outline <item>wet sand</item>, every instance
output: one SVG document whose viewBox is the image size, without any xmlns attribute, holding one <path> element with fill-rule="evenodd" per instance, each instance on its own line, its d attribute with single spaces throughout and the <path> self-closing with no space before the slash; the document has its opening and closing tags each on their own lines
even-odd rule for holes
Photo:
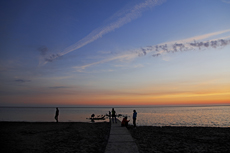
<svg viewBox="0 0 230 153">
<path fill-rule="evenodd" d="M 164 127 L 142 126 L 138 127 L 134 130 L 132 126 L 128 128 L 131 134 L 138 146 L 140 153 L 165 152 L 187 152 L 185 153 L 194 152 L 200 153 L 205 152 L 230 152 L 230 128 L 226 128 L 204 127 Z"/>
<path fill-rule="evenodd" d="M 61 122 L 57 123 L 45 122 L 0 122 L 0 133 L 1 143 L 0 152 L 3 153 L 73 153 L 103 153 L 106 147 L 109 135 L 110 129 L 110 123 L 92 123 L 70 122 Z"/>
</svg>

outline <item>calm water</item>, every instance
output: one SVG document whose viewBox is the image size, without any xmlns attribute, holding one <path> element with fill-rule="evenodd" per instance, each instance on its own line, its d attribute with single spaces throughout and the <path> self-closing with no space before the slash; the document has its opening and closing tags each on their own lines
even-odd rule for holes
<svg viewBox="0 0 230 153">
<path fill-rule="evenodd" d="M 132 107 L 126 108 L 128 107 L 121 107 L 115 108 L 117 114 L 127 115 L 130 120 L 134 109 L 138 112 L 137 121 L 137 125 L 162 126 L 197 126 L 220 127 L 230 127 L 230 106 L 212 106 L 210 107 L 150 107 L 146 108 Z M 21 121 L 44 122 L 42 121 L 49 122 L 54 122 L 55 108 L 0 108 L 0 121 Z M 106 107 L 100 108 L 99 107 L 93 108 L 80 108 L 74 107 L 72 108 L 59 108 L 60 113 L 59 118 L 59 122 L 71 122 L 69 121 L 78 122 L 89 122 L 91 121 L 85 118 L 89 118 L 91 114 L 100 115 L 104 115 L 110 111 L 111 111 L 111 108 Z M 104 120 L 108 122 L 108 119 Z"/>
</svg>

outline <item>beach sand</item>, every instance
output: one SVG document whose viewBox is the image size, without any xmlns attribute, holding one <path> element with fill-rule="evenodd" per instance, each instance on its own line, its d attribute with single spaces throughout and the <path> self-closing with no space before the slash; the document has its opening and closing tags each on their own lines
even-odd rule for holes
<svg viewBox="0 0 230 153">
<path fill-rule="evenodd" d="M 144 126 L 140 126 L 135 129 L 131 126 L 128 128 L 131 134 L 138 146 L 140 153 L 165 152 L 187 152 L 185 153 L 194 152 L 220 152 L 218 153 L 226 152 L 230 153 L 230 128 L 203 127 L 164 127 Z"/>
<path fill-rule="evenodd" d="M 0 122 L 0 133 L 1 143 L 0 152 L 3 153 L 76 153 L 104 153 L 108 140 L 110 131 L 110 123 L 92 123 L 70 122 L 61 122 L 57 123 L 51 122 Z M 164 127 L 144 126 L 140 126 L 133 130 L 133 126 L 129 126 L 128 129 L 136 142 L 139 149 L 140 153 L 165 152 L 230 152 L 230 128 L 199 127 Z"/>
<path fill-rule="evenodd" d="M 0 133 L 1 143 L 0 152 L 3 153 L 73 153 L 103 153 L 105 150 L 109 136 L 110 128 L 110 123 L 92 123 L 70 122 L 61 122 L 57 123 L 47 122 L 0 122 Z"/>
</svg>

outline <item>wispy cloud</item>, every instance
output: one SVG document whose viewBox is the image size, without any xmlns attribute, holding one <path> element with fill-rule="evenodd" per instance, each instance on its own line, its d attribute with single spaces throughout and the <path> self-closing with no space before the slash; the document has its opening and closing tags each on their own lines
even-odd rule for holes
<svg viewBox="0 0 230 153">
<path fill-rule="evenodd" d="M 67 86 L 53 86 L 48 88 L 53 89 L 58 89 L 67 88 L 71 88 Z"/>
<path fill-rule="evenodd" d="M 81 66 L 76 66 L 72 68 L 76 69 L 76 71 L 81 72 L 86 68 L 89 67 L 96 65 L 105 63 L 116 60 L 123 61 L 131 60 L 135 58 L 136 58 L 137 54 L 132 52 L 131 52 L 124 54 L 111 57 L 100 61 L 88 64 Z"/>
<path fill-rule="evenodd" d="M 113 52 L 109 51 L 98 51 L 99 54 L 111 54 Z"/>
<path fill-rule="evenodd" d="M 56 53 L 54 53 L 48 54 L 48 48 L 45 46 L 41 46 L 43 47 L 39 47 L 38 50 L 39 51 L 41 56 L 39 64 L 40 66 L 40 64 L 46 62 L 44 63 L 51 62 L 55 59 L 61 56 L 60 54 Z"/>
<path fill-rule="evenodd" d="M 142 64 L 137 64 L 139 65 L 134 65 L 134 68 L 140 68 L 145 66 Z"/>
<path fill-rule="evenodd" d="M 18 79 L 14 80 L 16 82 L 22 83 L 31 82 L 31 80 Z"/>
<path fill-rule="evenodd" d="M 83 72 L 83 70 L 89 67 L 96 65 L 105 63 L 116 60 L 124 61 L 128 61 L 136 59 L 134 58 L 145 56 L 151 54 L 152 57 L 156 57 L 161 55 L 164 54 L 177 52 L 182 51 L 203 50 L 210 48 L 216 48 L 223 47 L 230 44 L 230 39 L 222 39 L 222 38 L 203 41 L 200 41 L 217 35 L 219 35 L 225 33 L 230 32 L 230 29 L 222 31 L 207 34 L 193 37 L 185 39 L 175 41 L 167 42 L 151 46 L 148 46 L 132 50 L 132 51 L 123 52 L 121 55 L 117 54 L 112 57 L 107 58 L 96 62 L 80 66 L 76 66 L 72 68 L 76 69 L 79 72 Z"/>
<path fill-rule="evenodd" d="M 161 45 L 157 45 L 153 47 L 152 47 L 151 51 L 154 52 L 156 52 L 151 56 L 156 57 L 162 54 L 171 53 L 182 51 L 200 50 L 204 50 L 210 48 L 214 48 L 225 47 L 225 46 L 230 44 L 230 40 L 220 39 L 211 39 L 213 40 L 203 41 L 198 41 L 194 40 L 193 42 L 187 42 L 183 43 L 179 42 L 179 43 Z M 143 55 L 147 54 L 145 52 L 141 54 L 145 54 Z"/>
<path fill-rule="evenodd" d="M 38 50 L 40 53 L 42 57 L 43 55 L 43 57 L 47 54 L 48 50 L 49 49 L 45 46 L 41 47 L 39 47 Z"/>
<path fill-rule="evenodd" d="M 230 5 L 230 0 L 222 0 L 222 2 L 229 3 Z"/>
<path fill-rule="evenodd" d="M 173 52 L 182 51 L 186 51 L 200 49 L 214 48 L 223 47 L 230 44 L 230 40 L 228 39 L 229 37 L 215 39 L 207 40 L 209 38 L 218 35 L 230 32 L 230 28 L 226 30 L 220 31 L 212 33 L 196 36 L 185 39 L 168 42 L 163 43 L 151 46 L 148 46 L 137 49 L 137 52 L 139 52 L 138 56 L 143 56 L 148 54 L 149 53 L 154 52 L 153 57 L 156 57 L 162 54 Z"/>
<path fill-rule="evenodd" d="M 63 55 L 56 53 L 52 53 L 54 54 L 50 54 L 47 58 L 46 56 L 44 59 L 46 63 L 48 62 L 51 62 L 57 58 Z"/>
<path fill-rule="evenodd" d="M 0 67 L 0 72 L 5 72 L 9 71 L 16 70 L 23 65 L 22 64 L 19 60 L 15 60 L 9 59 L 11 60 L 1 60 Z"/>
<path fill-rule="evenodd" d="M 78 49 L 100 38 L 104 35 L 119 28 L 128 23 L 136 19 L 141 16 L 142 12 L 157 5 L 163 4 L 162 3 L 166 0 L 148 0 L 136 5 L 124 13 L 121 13 L 116 20 L 116 21 L 109 24 L 105 26 L 94 30 L 88 35 L 74 44 L 66 48 L 63 52 L 56 54 L 52 54 L 45 58 L 43 64 L 46 64 L 47 62 L 51 62 L 55 59 L 66 54 Z"/>
<path fill-rule="evenodd" d="M 228 30 L 224 30 L 220 31 L 207 34 L 196 36 L 189 38 L 181 40 L 174 41 L 172 42 L 168 42 L 168 43 L 183 42 L 189 42 L 195 40 L 203 40 L 209 38 L 213 36 L 220 35 L 221 34 L 230 32 L 230 29 L 226 29 Z"/>
</svg>

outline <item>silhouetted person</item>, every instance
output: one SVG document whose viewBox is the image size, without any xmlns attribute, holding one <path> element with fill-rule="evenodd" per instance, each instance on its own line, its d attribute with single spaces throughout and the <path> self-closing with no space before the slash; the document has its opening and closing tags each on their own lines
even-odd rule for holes
<svg viewBox="0 0 230 153">
<path fill-rule="evenodd" d="M 124 117 L 121 123 L 121 126 L 126 126 L 127 127 L 128 126 L 128 122 L 131 120 L 127 120 L 127 117 Z"/>
<path fill-rule="evenodd" d="M 111 123 L 111 112 L 109 110 L 109 119 Z"/>
<path fill-rule="evenodd" d="M 56 122 L 58 122 L 59 110 L 57 106 L 56 110 L 55 117 Z"/>
<path fill-rule="evenodd" d="M 91 122 L 95 122 L 94 121 L 95 114 L 92 114 L 90 120 L 91 118 Z"/>
<path fill-rule="evenodd" d="M 91 118 L 94 118 L 95 116 L 95 114 L 93 114 L 92 113 Z"/>
<path fill-rule="evenodd" d="M 112 108 L 112 121 L 114 124 L 114 120 L 115 118 L 115 123 L 117 123 L 116 118 L 116 110 L 115 112 L 114 108 Z"/>
<path fill-rule="evenodd" d="M 136 122 L 137 114 L 136 110 L 133 110 L 133 123 L 135 129 L 136 127 Z"/>
</svg>

